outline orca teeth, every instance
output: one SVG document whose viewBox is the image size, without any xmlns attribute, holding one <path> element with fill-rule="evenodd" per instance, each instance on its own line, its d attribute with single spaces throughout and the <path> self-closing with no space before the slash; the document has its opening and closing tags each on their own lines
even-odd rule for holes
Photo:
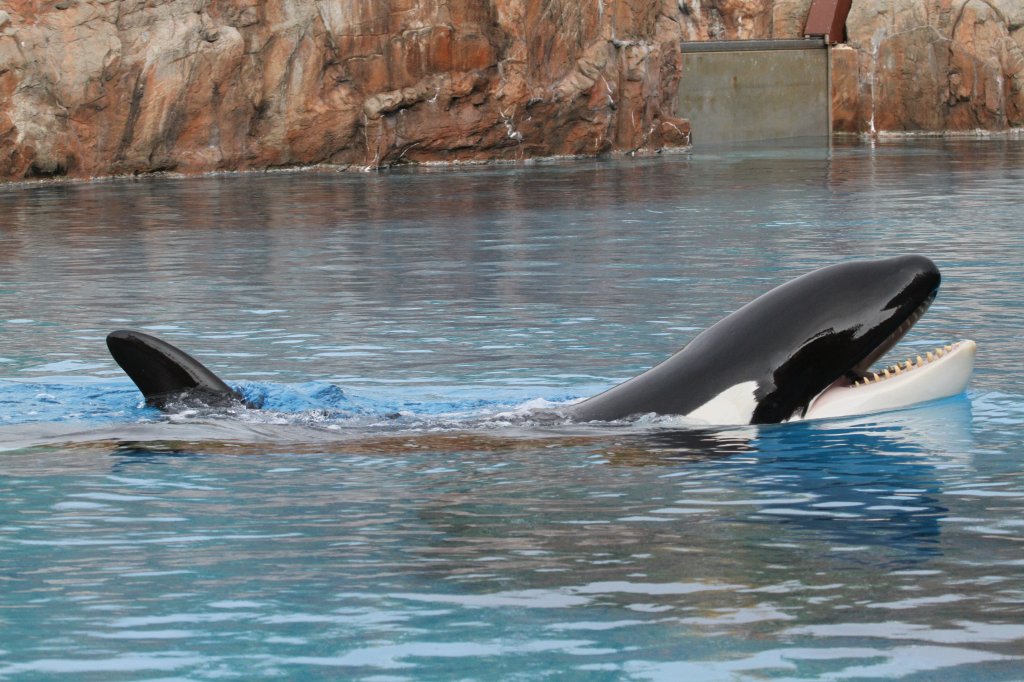
<svg viewBox="0 0 1024 682">
<path fill-rule="evenodd" d="M 957 342 L 926 352 L 924 357 L 917 355 L 915 359 L 908 359 L 880 370 L 873 370 L 853 382 L 853 386 L 865 386 L 872 383 L 876 383 L 918 369 L 938 360 L 959 346 L 961 342 Z"/>
<path fill-rule="evenodd" d="M 878 360 L 899 342 L 906 334 L 925 314 L 934 300 L 937 292 L 933 292 L 870 354 L 848 373 L 848 380 L 854 383 L 860 378 L 866 383 L 871 375 L 869 368 L 871 363 Z"/>
</svg>

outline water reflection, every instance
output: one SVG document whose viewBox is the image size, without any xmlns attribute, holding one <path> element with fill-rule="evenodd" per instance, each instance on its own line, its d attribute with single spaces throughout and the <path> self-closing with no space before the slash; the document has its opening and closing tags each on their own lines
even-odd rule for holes
<svg viewBox="0 0 1024 682">
<path fill-rule="evenodd" d="M 645 160 L 625 165 L 594 162 L 444 172 L 414 172 L 379 175 L 297 174 L 234 176 L 23 188 L 0 190 L 0 258 L 7 273 L 0 288 L 0 333 L 7 376 L 69 356 L 104 363 L 102 371 L 83 367 L 77 374 L 117 375 L 102 351 L 102 336 L 114 326 L 151 326 L 194 349 L 223 358 L 213 364 L 234 380 L 274 375 L 289 380 L 340 378 L 360 386 L 414 375 L 437 385 L 493 373 L 511 380 L 550 375 L 589 375 L 608 383 L 671 353 L 700 330 L 778 282 L 837 260 L 912 251 L 930 254 L 947 276 L 938 304 L 918 327 L 925 341 L 984 336 L 1016 294 L 994 267 L 1022 245 L 1011 214 L 1023 156 L 1020 144 L 946 141 L 915 146 L 837 147 L 830 151 L 766 150 L 745 154 Z M 1010 349 L 998 339 L 986 339 L 995 356 Z M 624 346 L 635 361 L 623 366 Z"/>
<path fill-rule="evenodd" d="M 43 515 L 21 517 L 0 536 L 22 568 L 10 573 L 8 600 L 36 582 L 56 550 L 70 559 L 61 580 L 92 590 L 92 602 L 51 602 L 47 612 L 72 613 L 114 641 L 129 629 L 147 637 L 132 642 L 151 652 L 167 628 L 188 629 L 202 663 L 238 652 L 231 633 L 240 628 L 256 634 L 279 666 L 302 665 L 271 640 L 279 637 L 339 652 L 331 664 L 342 670 L 380 670 L 390 659 L 436 670 L 428 656 L 388 648 L 396 637 L 485 645 L 488 641 L 526 641 L 551 653 L 530 665 L 552 666 L 564 655 L 598 663 L 652 670 L 675 659 L 683 641 L 691 658 L 715 662 L 710 637 L 760 671 L 755 653 L 781 637 L 798 637 L 811 649 L 853 636 L 862 648 L 852 659 L 876 662 L 889 648 L 863 643 L 878 634 L 855 635 L 858 622 L 882 623 L 893 638 L 940 642 L 941 632 L 914 623 L 944 623 L 954 599 L 959 623 L 944 630 L 991 656 L 1020 639 L 986 640 L 1001 598 L 983 586 L 1007 551 L 993 546 L 976 568 L 975 538 L 964 538 L 956 519 L 974 514 L 955 491 L 965 482 L 962 447 L 972 443 L 970 402 L 956 400 L 869 418 L 742 429 L 579 434 L 407 433 L 336 442 L 242 444 L 215 440 L 99 443 L 79 450 L 5 461 L 5 472 L 30 481 L 13 487 L 12 509 L 43 509 Z M 925 432 L 956 447 L 931 452 Z M 40 645 L 25 634 L 22 650 Z M 212 425 L 194 425 L 197 439 Z M 123 600 L 137 593 L 134 610 Z M 502 648 L 499 659 L 519 656 Z"/>
<path fill-rule="evenodd" d="M 586 467 L 574 472 L 571 481 L 530 481 L 546 494 L 523 497 L 520 490 L 496 497 L 492 485 L 439 496 L 420 513 L 438 531 L 443 564 L 434 551 L 423 567 L 452 576 L 477 573 L 479 556 L 502 557 L 524 572 L 534 572 L 539 586 L 548 586 L 547 573 L 560 585 L 561 573 L 571 569 L 574 581 L 598 584 L 627 565 L 636 565 L 647 581 L 760 585 L 772 575 L 793 571 L 812 582 L 802 564 L 813 555 L 816 575 L 834 577 L 858 565 L 885 566 L 890 570 L 907 570 L 941 555 L 941 527 L 949 511 L 942 497 L 944 482 L 934 459 L 913 440 L 913 429 L 882 419 L 871 425 L 793 424 L 747 431 L 683 430 L 638 434 L 586 447 L 614 467 L 641 468 L 644 474 L 620 476 Z M 966 401 L 949 401 L 931 413 L 917 409 L 925 423 L 938 422 L 969 429 L 970 415 Z M 645 548 L 656 553 L 645 561 L 637 561 L 634 555 Z M 617 480 L 614 491 L 607 488 L 608 477 Z"/>
</svg>

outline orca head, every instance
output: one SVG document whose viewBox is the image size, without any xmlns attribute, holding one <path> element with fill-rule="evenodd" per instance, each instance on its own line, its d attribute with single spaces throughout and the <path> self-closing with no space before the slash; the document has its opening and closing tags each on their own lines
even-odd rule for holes
<svg viewBox="0 0 1024 682">
<path fill-rule="evenodd" d="M 904 256 L 880 260 L 850 262 L 821 268 L 769 291 L 702 332 L 683 349 L 659 365 L 603 393 L 569 407 L 569 416 L 582 421 L 613 420 L 641 414 L 679 415 L 714 424 L 773 423 L 808 417 L 839 416 L 894 408 L 962 392 L 973 367 L 974 343 L 965 341 L 950 355 L 960 357 L 957 362 L 934 363 L 926 371 L 910 370 L 908 366 L 892 372 L 903 375 L 891 381 L 886 370 L 877 375 L 868 372 L 870 366 L 892 348 L 922 316 L 936 296 L 941 277 L 935 263 L 922 256 Z"/>
<path fill-rule="evenodd" d="M 726 318 L 693 341 L 688 350 L 697 350 L 702 344 L 721 344 L 742 356 L 740 364 L 753 363 L 756 405 L 750 423 L 775 423 L 805 416 L 810 405 L 828 389 L 852 387 L 868 377 L 871 365 L 887 353 L 924 314 L 936 296 L 940 282 L 939 270 L 929 258 L 913 255 L 870 261 L 855 261 L 822 268 L 775 288 Z"/>
</svg>

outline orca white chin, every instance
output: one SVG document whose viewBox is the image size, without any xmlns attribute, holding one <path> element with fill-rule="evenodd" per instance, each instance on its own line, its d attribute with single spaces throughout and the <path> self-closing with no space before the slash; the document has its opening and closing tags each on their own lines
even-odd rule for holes
<svg viewBox="0 0 1024 682">
<path fill-rule="evenodd" d="M 924 402 L 957 395 L 965 390 L 973 370 L 977 346 L 973 340 L 964 340 L 906 360 L 882 370 L 866 373 L 854 381 L 844 376 L 816 397 L 809 406 L 802 419 L 814 419 L 856 415 L 902 408 Z"/>
</svg>

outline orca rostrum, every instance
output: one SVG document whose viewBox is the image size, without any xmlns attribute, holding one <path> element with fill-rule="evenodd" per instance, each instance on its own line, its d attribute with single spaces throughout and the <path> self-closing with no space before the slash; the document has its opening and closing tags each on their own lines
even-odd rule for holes
<svg viewBox="0 0 1024 682">
<path fill-rule="evenodd" d="M 758 424 L 784 422 L 796 419 L 843 416 L 895 409 L 964 392 L 973 369 L 976 344 L 966 339 L 874 371 L 869 368 L 899 342 L 930 306 L 940 286 L 940 272 L 927 257 L 912 255 L 869 261 L 855 261 L 824 267 L 776 287 L 714 324 L 661 364 L 598 395 L 563 408 L 564 414 L 574 421 L 615 421 L 642 415 L 682 416 L 713 424 Z M 119 330 L 107 336 L 109 351 L 142 392 L 148 405 L 165 409 L 180 404 L 246 404 L 243 397 L 195 359 L 170 344 L 139 331 Z"/>
</svg>

